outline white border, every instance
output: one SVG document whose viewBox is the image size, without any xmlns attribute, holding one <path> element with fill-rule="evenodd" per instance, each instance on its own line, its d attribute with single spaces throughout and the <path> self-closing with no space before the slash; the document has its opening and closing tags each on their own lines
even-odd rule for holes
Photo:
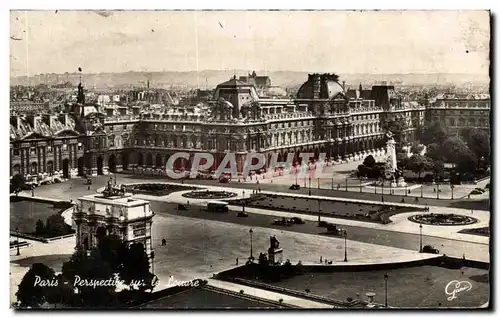
<svg viewBox="0 0 500 318">
<path fill-rule="evenodd" d="M 312 0 L 306 1 L 288 0 L 280 3 L 260 0 L 238 1 L 227 1 L 213 0 L 209 2 L 186 0 L 179 2 L 171 2 L 142 0 L 133 2 L 115 1 L 102 1 L 90 0 L 78 2 L 73 2 L 58 0 L 32 1 L 19 0 L 12 2 L 2 1 L 1 22 L 0 26 L 3 44 L 2 49 L 3 57 L 1 65 L 2 83 L 0 87 L 1 96 L 4 103 L 2 110 L 3 114 L 0 118 L 3 122 L 0 126 L 6 130 L 0 141 L 1 145 L 0 149 L 8 149 L 7 133 L 9 116 L 8 112 L 9 98 L 9 68 L 8 64 L 9 48 L 9 10 L 14 9 L 163 9 L 180 9 L 179 4 L 184 9 L 253 9 L 334 9 L 341 10 L 358 9 L 426 9 L 430 10 L 441 9 L 449 10 L 468 9 L 491 9 L 494 14 L 500 14 L 499 0 L 450 1 L 424 0 L 414 1 L 410 3 L 401 1 L 362 1 L 358 0 L 342 1 L 328 1 Z M 5 237 L 2 241 L 7 251 L 8 221 L 9 213 L 7 191 L 8 170 L 9 160 L 7 151 L 3 151 L 0 157 L 2 167 L 1 172 L 2 188 L 2 203 L 4 207 L 2 215 L 5 219 L 2 223 L 5 228 L 1 232 Z M 2 298 L 5 302 L 1 309 L 10 316 L 14 316 L 14 312 L 8 309 L 10 305 L 7 301 L 10 297 L 6 287 L 10 285 L 8 281 L 10 277 L 6 275 L 9 271 L 8 255 L 6 250 L 1 256 L 2 260 L 0 269 L 1 277 L 8 280 L 3 281 Z M 271 317 L 279 313 L 267 312 L 258 312 L 259 315 Z M 72 312 L 69 314 L 84 317 L 85 313 Z M 165 315 L 164 311 L 154 314 L 148 311 L 147 315 Z M 166 313 L 175 316 L 188 313 L 176 312 Z M 498 17 L 496 17 L 495 31 L 498 31 Z M 222 314 L 217 311 L 208 314 L 214 316 Z M 364 312 L 355 312 L 348 315 L 362 315 Z M 500 111 L 496 111 L 494 121 L 498 118 Z M 496 137 L 495 146 L 500 142 L 500 137 Z M 441 312 L 427 312 L 426 314 L 435 315 Z M 493 89 L 498 93 L 498 81 Z M 453 315 L 464 315 L 465 313 L 452 312 Z M 92 315 L 104 316 L 104 313 L 92 313 Z M 249 316 L 249 313 L 237 313 L 241 316 Z M 493 32 L 494 37 L 498 41 L 498 33 Z M 341 313 L 336 312 L 335 315 L 346 315 L 345 311 Z M 499 233 L 496 221 L 495 228 L 495 233 Z M 310 315 L 312 312 L 304 312 L 300 314 Z M 229 312 L 223 314 L 234 315 L 234 312 Z M 405 314 L 419 315 L 419 312 Z M 53 312 L 43 313 L 43 315 L 53 314 Z M 468 315 L 474 315 L 474 312 L 469 312 Z M 493 295 L 497 301 L 498 307 L 498 297 Z M 498 194 L 497 186 L 494 193 Z M 494 103 L 491 108 L 497 108 Z M 67 315 L 68 311 L 61 314 Z M 281 311 L 279 315 L 285 314 Z M 494 168 L 496 173 L 498 168 Z M 498 278 L 498 273 L 494 276 Z"/>
</svg>

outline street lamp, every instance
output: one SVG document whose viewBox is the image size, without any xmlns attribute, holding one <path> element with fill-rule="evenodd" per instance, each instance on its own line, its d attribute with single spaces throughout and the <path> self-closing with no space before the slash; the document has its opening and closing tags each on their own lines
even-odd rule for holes
<svg viewBox="0 0 500 318">
<path fill-rule="evenodd" d="M 253 259 L 253 230 L 251 229 L 249 230 L 250 236 L 250 255 L 249 260 L 252 261 Z"/>
<path fill-rule="evenodd" d="M 318 198 L 318 224 L 321 220 L 320 218 L 321 216 L 321 211 L 320 204 L 321 202 Z"/>
<path fill-rule="evenodd" d="M 420 253 L 424 252 L 423 251 L 422 235 L 422 233 L 423 225 L 421 224 L 419 225 L 420 231 Z"/>
<path fill-rule="evenodd" d="M 309 175 L 309 197 L 311 194 L 311 178 Z"/>
<path fill-rule="evenodd" d="M 384 274 L 385 286 L 385 307 L 388 307 L 388 299 L 387 301 L 388 295 L 388 277 L 389 277 L 387 273 Z"/>
<path fill-rule="evenodd" d="M 243 198 L 242 202 L 243 204 L 243 210 L 241 211 L 245 212 L 245 199 L 244 201 L 245 197 L 245 192 L 243 189 L 242 194 Z"/>
<path fill-rule="evenodd" d="M 345 243 L 345 253 L 344 262 L 345 262 L 349 261 L 347 259 L 347 231 L 345 230 L 343 230 L 344 239 Z"/>
<path fill-rule="evenodd" d="M 346 176 L 345 183 L 345 191 L 348 191 L 348 181 Z"/>
<path fill-rule="evenodd" d="M 362 177 L 359 177 L 360 185 L 360 193 L 362 193 Z"/>
<path fill-rule="evenodd" d="M 16 239 L 17 245 L 16 243 L 17 247 L 17 254 L 15 255 L 20 255 L 19 242 L 19 229 L 17 226 L 16 231 L 17 241 Z"/>
<path fill-rule="evenodd" d="M 318 176 L 317 181 L 317 186 L 319 190 L 320 188 L 320 179 Z"/>
<path fill-rule="evenodd" d="M 453 193 L 454 189 L 454 185 L 452 184 L 450 185 L 451 191 L 451 198 L 453 201 L 454 197 L 454 191 Z"/>
<path fill-rule="evenodd" d="M 152 272 L 153 276 L 155 272 L 154 268 L 154 265 L 155 253 L 153 249 L 150 254 L 152 265 Z"/>
<path fill-rule="evenodd" d="M 384 181 L 382 181 L 382 194 L 381 197 L 383 203 L 384 201 Z"/>
<path fill-rule="evenodd" d="M 437 193 L 437 199 L 439 199 L 439 184 L 440 183 L 436 182 L 437 188 L 436 195 Z"/>
</svg>

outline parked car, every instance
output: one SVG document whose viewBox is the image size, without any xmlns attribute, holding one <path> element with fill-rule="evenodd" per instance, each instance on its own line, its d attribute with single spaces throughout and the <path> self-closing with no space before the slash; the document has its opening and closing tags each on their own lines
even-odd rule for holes
<svg viewBox="0 0 500 318">
<path fill-rule="evenodd" d="M 326 225 L 327 233 L 329 234 L 338 235 L 338 236 L 342 235 L 344 230 L 340 228 L 338 228 L 336 224 L 328 223 L 327 227 Z"/>
<path fill-rule="evenodd" d="M 178 205 L 177 209 L 180 210 L 188 210 L 188 207 L 186 205 L 182 204 L 178 204 Z"/>
<path fill-rule="evenodd" d="M 237 217 L 248 217 L 248 213 L 241 211 L 240 210 L 237 214 Z"/>
<path fill-rule="evenodd" d="M 290 222 L 292 222 L 294 224 L 304 224 L 306 223 L 305 220 L 301 219 L 303 218 L 296 217 L 292 217 L 290 220 Z"/>
<path fill-rule="evenodd" d="M 437 249 L 433 246 L 429 245 L 425 245 L 422 250 L 423 254 L 424 253 L 439 254 L 439 250 Z"/>
<path fill-rule="evenodd" d="M 289 220 L 284 217 L 280 219 L 275 219 L 273 222 L 274 225 L 278 225 L 289 226 L 293 224 Z"/>
<path fill-rule="evenodd" d="M 325 221 L 319 221 L 318 223 L 318 227 L 327 227 L 329 223 Z"/>
<path fill-rule="evenodd" d="M 290 186 L 289 189 L 292 190 L 300 190 L 300 185 L 296 184 L 294 184 Z"/>
</svg>

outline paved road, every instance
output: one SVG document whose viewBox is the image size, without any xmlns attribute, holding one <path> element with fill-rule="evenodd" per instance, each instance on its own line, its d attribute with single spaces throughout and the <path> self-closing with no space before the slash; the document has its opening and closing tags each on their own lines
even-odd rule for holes
<svg viewBox="0 0 500 318">
<path fill-rule="evenodd" d="M 460 199 L 456 200 L 427 198 L 419 198 L 417 203 L 414 197 L 407 197 L 399 195 L 392 195 L 384 194 L 384 202 L 395 202 L 399 203 L 404 198 L 407 203 L 432 206 L 440 206 L 469 209 L 482 210 L 490 210 L 489 199 L 481 200 L 476 200 Z M 293 191 L 289 190 L 289 185 L 263 183 L 259 184 L 242 182 L 222 183 L 218 183 L 212 180 L 199 180 L 191 179 L 184 182 L 188 184 L 193 184 L 208 185 L 222 187 L 235 187 L 255 190 L 260 188 L 265 191 L 269 191 L 305 194 L 309 194 L 309 188 L 301 187 L 300 190 Z M 355 192 L 342 190 L 323 189 L 311 188 L 311 195 L 357 199 L 377 201 L 383 200 L 381 194 Z M 118 174 L 118 180 L 133 182 L 139 182 L 139 180 L 152 180 L 176 183 L 181 183 L 182 181 L 168 179 L 164 177 L 143 175 L 130 175 Z"/>
<path fill-rule="evenodd" d="M 155 201 L 151 201 L 151 206 L 153 210 L 160 215 L 177 215 L 191 217 L 199 219 L 212 220 L 255 227 L 265 227 L 280 230 L 311 234 L 318 234 L 328 236 L 323 228 L 317 227 L 317 222 L 307 222 L 306 224 L 289 226 L 285 227 L 271 224 L 276 217 L 272 216 L 257 214 L 249 214 L 248 218 L 237 217 L 236 212 L 232 211 L 228 213 L 211 213 L 204 211 L 201 208 L 193 206 L 189 211 L 179 211 L 176 204 Z M 349 240 L 405 249 L 412 250 L 418 250 L 420 245 L 420 235 L 411 234 L 352 226 L 341 226 L 347 230 Z M 433 245 L 440 250 L 440 252 L 450 256 L 460 257 L 464 254 L 472 259 L 488 261 L 489 257 L 489 245 L 432 237 L 423 235 L 422 239 L 423 245 Z"/>
<path fill-rule="evenodd" d="M 35 196 L 46 197 L 65 200 L 71 199 L 75 200 L 81 196 L 93 193 L 99 188 L 105 186 L 110 178 L 109 176 L 92 177 L 93 183 L 89 190 L 85 180 L 81 178 L 71 179 L 64 183 L 40 186 L 34 190 Z M 490 211 L 489 199 L 479 200 L 470 200 L 466 199 L 456 200 L 440 200 L 428 198 L 419 198 L 418 202 L 414 202 L 414 198 L 394 195 L 386 195 L 384 197 L 384 202 L 401 202 L 401 199 L 405 198 L 406 203 L 433 206 L 439 206 Z M 265 191 L 281 192 L 303 194 L 307 195 L 309 192 L 309 188 L 302 188 L 297 191 L 289 190 L 289 185 L 277 184 L 267 184 L 243 183 L 234 182 L 225 184 L 216 182 L 211 180 L 200 180 L 190 179 L 184 183 L 225 187 L 236 187 L 254 190 L 260 188 Z M 319 189 L 311 188 L 311 195 L 378 201 L 383 197 L 379 194 L 354 192 L 348 191 L 325 189 Z M 162 182 L 181 183 L 181 181 L 173 180 L 158 176 L 118 174 L 112 177 L 117 179 L 117 183 L 129 183 L 153 180 L 157 182 Z M 31 196 L 31 191 L 23 191 L 23 194 Z"/>
</svg>

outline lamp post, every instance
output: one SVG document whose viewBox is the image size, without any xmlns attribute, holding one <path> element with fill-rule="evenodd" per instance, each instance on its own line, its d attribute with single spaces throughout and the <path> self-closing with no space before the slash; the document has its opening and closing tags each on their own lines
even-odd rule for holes
<svg viewBox="0 0 500 318">
<path fill-rule="evenodd" d="M 382 194 L 381 197 L 383 203 L 384 201 L 384 181 L 382 181 Z"/>
<path fill-rule="evenodd" d="M 16 234 L 17 238 L 16 242 L 17 244 L 16 243 L 17 247 L 17 254 L 15 255 L 20 255 L 19 242 L 19 229 L 17 226 L 16 230 Z"/>
<path fill-rule="evenodd" d="M 345 182 L 345 191 L 348 191 L 348 181 L 346 177 Z"/>
<path fill-rule="evenodd" d="M 317 181 L 317 188 L 320 189 L 320 179 L 318 176 Z"/>
<path fill-rule="evenodd" d="M 421 224 L 419 225 L 420 231 L 420 250 L 419 250 L 421 254 L 423 251 L 423 246 L 422 237 L 422 233 L 423 225 Z"/>
<path fill-rule="evenodd" d="M 155 272 L 154 268 L 154 265 L 155 253 L 153 249 L 150 254 L 152 265 L 152 272 L 153 276 Z"/>
<path fill-rule="evenodd" d="M 385 307 L 388 307 L 388 299 L 387 301 L 388 295 L 388 274 L 386 273 L 384 274 L 385 286 Z"/>
<path fill-rule="evenodd" d="M 345 253 L 344 262 L 345 262 L 349 261 L 347 259 L 347 231 L 345 230 L 343 230 L 344 239 L 345 243 Z"/>
<path fill-rule="evenodd" d="M 423 198 L 423 184 L 420 185 L 421 193 L 421 198 Z"/>
<path fill-rule="evenodd" d="M 451 198 L 453 201 L 454 197 L 454 185 L 452 184 L 450 185 L 451 191 Z"/>
<path fill-rule="evenodd" d="M 311 194 L 311 178 L 309 175 L 309 197 Z"/>
<path fill-rule="evenodd" d="M 253 261 L 253 230 L 251 229 L 249 230 L 250 238 L 250 255 L 249 260 L 252 261 Z"/>
<path fill-rule="evenodd" d="M 321 220 L 320 218 L 321 216 L 321 211 L 320 204 L 321 202 L 318 198 L 318 224 Z"/>
<path fill-rule="evenodd" d="M 242 194 L 243 198 L 242 202 L 243 200 L 242 204 L 243 202 L 242 208 L 243 206 L 242 211 L 245 212 L 245 199 L 244 201 L 245 197 L 245 192 L 243 189 Z"/>
<path fill-rule="evenodd" d="M 440 183 L 436 182 L 437 188 L 436 195 L 437 193 L 437 199 L 439 199 L 439 184 Z"/>
<path fill-rule="evenodd" d="M 362 193 L 362 177 L 359 178 L 360 184 L 360 193 Z"/>
</svg>

